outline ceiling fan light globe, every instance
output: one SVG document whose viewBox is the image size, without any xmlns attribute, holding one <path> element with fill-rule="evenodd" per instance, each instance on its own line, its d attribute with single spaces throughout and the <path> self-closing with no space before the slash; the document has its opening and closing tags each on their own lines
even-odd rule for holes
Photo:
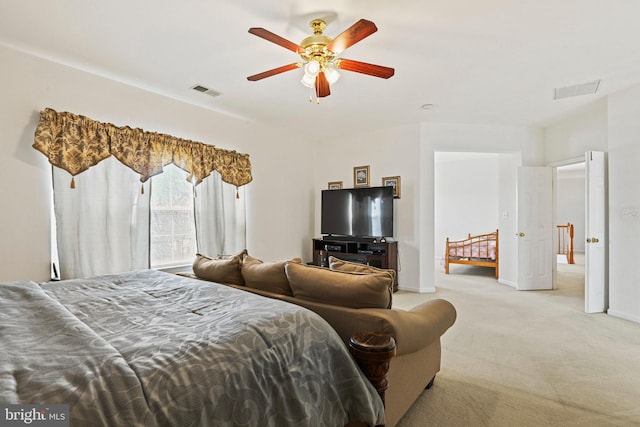
<svg viewBox="0 0 640 427">
<path fill-rule="evenodd" d="M 302 84 L 307 87 L 314 87 L 315 83 L 315 76 L 305 73 L 301 81 Z"/>
<path fill-rule="evenodd" d="M 315 77 L 320 70 L 320 64 L 316 61 L 313 60 L 308 62 L 305 66 L 305 74 L 311 75 L 311 76 Z"/>
<path fill-rule="evenodd" d="M 327 79 L 330 84 L 336 83 L 339 79 L 340 78 L 340 74 L 336 67 L 333 63 L 329 62 L 324 64 L 323 69 L 324 72 Z"/>
<path fill-rule="evenodd" d="M 325 73 L 327 80 L 330 84 L 334 84 L 335 83 L 339 80 L 340 76 L 340 74 L 337 70 L 333 69 L 326 69 Z"/>
</svg>

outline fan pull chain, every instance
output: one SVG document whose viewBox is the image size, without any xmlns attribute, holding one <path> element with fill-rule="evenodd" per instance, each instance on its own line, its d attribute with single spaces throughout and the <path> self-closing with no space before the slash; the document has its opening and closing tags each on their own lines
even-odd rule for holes
<svg viewBox="0 0 640 427">
<path fill-rule="evenodd" d="M 315 92 L 315 86 L 314 88 L 313 86 L 309 88 L 309 101 L 310 103 L 313 102 L 313 96 Z M 316 96 L 316 103 L 319 104 L 320 104 L 320 98 Z"/>
</svg>

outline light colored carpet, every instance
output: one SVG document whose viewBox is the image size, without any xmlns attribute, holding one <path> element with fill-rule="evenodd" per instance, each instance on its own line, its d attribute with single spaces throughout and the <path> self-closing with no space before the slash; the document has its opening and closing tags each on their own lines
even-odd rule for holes
<svg viewBox="0 0 640 427">
<path fill-rule="evenodd" d="M 441 267 L 436 270 L 436 294 L 418 294 L 400 291 L 394 294 L 394 306 L 407 309 L 426 300 L 443 298 L 453 303 L 458 313 L 457 323 L 443 336 L 442 368 L 432 389 L 424 391 L 410 410 L 399 423 L 397 427 L 435 426 L 442 427 L 481 426 L 513 427 L 542 426 L 640 426 L 640 325 L 603 314 L 584 314 L 584 272 L 583 257 L 579 257 L 576 265 L 559 264 L 558 289 L 550 291 L 517 291 L 495 281 L 492 269 L 469 266 L 452 266 L 450 275 L 444 275 Z"/>
</svg>

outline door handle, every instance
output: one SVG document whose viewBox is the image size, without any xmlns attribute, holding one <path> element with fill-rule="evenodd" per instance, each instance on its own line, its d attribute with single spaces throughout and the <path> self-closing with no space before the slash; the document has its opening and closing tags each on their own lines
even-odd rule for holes
<svg viewBox="0 0 640 427">
<path fill-rule="evenodd" d="M 521 233 L 516 233 L 516 236 L 523 237 L 525 237 L 525 233 L 523 232 L 519 232 Z"/>
<path fill-rule="evenodd" d="M 598 243 L 599 241 L 599 239 L 597 238 L 587 238 L 587 243 Z"/>
</svg>

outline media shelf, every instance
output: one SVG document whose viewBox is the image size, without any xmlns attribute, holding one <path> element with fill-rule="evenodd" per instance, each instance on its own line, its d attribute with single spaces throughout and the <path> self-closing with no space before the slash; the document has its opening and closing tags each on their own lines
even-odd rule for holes
<svg viewBox="0 0 640 427">
<path fill-rule="evenodd" d="M 313 265 L 328 267 L 328 257 L 332 256 L 346 261 L 355 262 L 379 268 L 388 269 L 393 269 L 396 273 L 396 277 L 393 290 L 397 292 L 398 286 L 397 278 L 398 274 L 398 262 L 397 241 L 391 241 L 384 242 L 368 240 L 359 240 L 354 237 L 353 240 L 347 240 L 343 237 L 335 238 L 329 237 L 312 239 L 313 249 Z"/>
</svg>

